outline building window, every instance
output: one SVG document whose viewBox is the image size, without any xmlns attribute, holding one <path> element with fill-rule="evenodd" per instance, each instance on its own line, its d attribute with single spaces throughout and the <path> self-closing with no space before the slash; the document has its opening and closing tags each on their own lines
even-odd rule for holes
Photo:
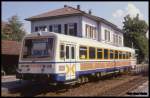
<svg viewBox="0 0 150 98">
<path fill-rule="evenodd" d="M 107 40 L 107 30 L 105 30 L 105 40 Z"/>
<path fill-rule="evenodd" d="M 113 42 L 115 45 L 115 34 L 113 34 Z"/>
<path fill-rule="evenodd" d="M 46 26 L 39 26 L 39 31 L 46 31 Z"/>
<path fill-rule="evenodd" d="M 96 39 L 96 26 L 94 29 L 94 39 Z"/>
<path fill-rule="evenodd" d="M 46 31 L 47 27 L 45 26 L 36 26 L 35 28 L 35 32 L 42 31 Z"/>
<path fill-rule="evenodd" d="M 119 38 L 119 45 L 122 45 L 122 40 L 120 35 Z"/>
<path fill-rule="evenodd" d="M 68 25 L 68 29 L 69 35 L 76 36 L 77 34 L 77 23 L 71 23 Z"/>
<path fill-rule="evenodd" d="M 85 31 L 86 35 L 84 35 L 88 38 L 96 39 L 96 27 L 91 26 L 86 24 L 86 33 Z"/>
<path fill-rule="evenodd" d="M 49 32 L 53 32 L 53 26 L 51 24 L 49 27 Z"/>
<path fill-rule="evenodd" d="M 74 35 L 75 31 L 74 30 L 74 25 L 75 24 L 71 23 L 68 25 L 68 29 L 69 35 Z"/>
<path fill-rule="evenodd" d="M 35 28 L 35 32 L 38 32 L 38 27 L 36 26 Z"/>
<path fill-rule="evenodd" d="M 97 57 L 98 59 L 102 59 L 103 57 L 103 50 L 101 49 L 97 49 Z"/>
<path fill-rule="evenodd" d="M 89 59 L 95 59 L 96 55 L 95 54 L 95 48 L 91 47 L 89 49 Z"/>
<path fill-rule="evenodd" d="M 64 27 L 64 34 L 68 35 L 68 24 L 65 24 Z"/>
<path fill-rule="evenodd" d="M 58 24 L 55 24 L 54 26 L 54 30 L 53 31 L 57 33 L 58 33 Z"/>
<path fill-rule="evenodd" d="M 65 30 L 64 28 L 65 31 L 65 34 L 68 35 L 77 36 L 77 23 L 71 23 L 63 25 L 65 26 Z"/>
<path fill-rule="evenodd" d="M 107 35 L 108 33 L 108 41 L 110 41 L 110 31 L 108 31 Z"/>
<path fill-rule="evenodd" d="M 105 29 L 104 33 L 105 31 L 105 39 L 106 41 L 110 41 L 110 31 L 109 31 Z"/>
<path fill-rule="evenodd" d="M 55 25 L 51 25 L 50 24 L 49 29 L 50 32 L 61 33 L 61 24 L 53 24 Z"/>
<path fill-rule="evenodd" d="M 87 57 L 87 47 L 81 46 L 80 45 L 79 51 L 80 59 L 86 59 Z"/>
<path fill-rule="evenodd" d="M 108 49 L 104 49 L 104 59 L 108 59 Z"/>
<path fill-rule="evenodd" d="M 116 35 L 116 45 L 118 45 L 119 40 L 118 39 L 118 35 Z"/>
<path fill-rule="evenodd" d="M 86 31 L 85 29 L 86 33 L 86 37 L 89 38 L 88 33 L 89 31 L 90 33 L 90 29 L 86 23 L 86 29 L 85 27 Z"/>
</svg>

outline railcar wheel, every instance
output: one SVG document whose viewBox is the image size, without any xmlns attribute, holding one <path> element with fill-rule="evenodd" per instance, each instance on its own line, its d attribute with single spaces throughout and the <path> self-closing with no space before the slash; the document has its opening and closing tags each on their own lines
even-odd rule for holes
<svg viewBox="0 0 150 98">
<path fill-rule="evenodd" d="M 82 80 L 80 76 L 77 81 L 80 85 L 82 82 Z"/>
<path fill-rule="evenodd" d="M 100 78 L 100 73 L 97 73 L 96 76 L 98 78 Z"/>
<path fill-rule="evenodd" d="M 83 75 L 81 78 L 81 82 L 82 84 L 85 83 L 85 77 Z"/>
<path fill-rule="evenodd" d="M 86 84 L 89 80 L 87 76 L 85 78 L 85 82 Z"/>
</svg>

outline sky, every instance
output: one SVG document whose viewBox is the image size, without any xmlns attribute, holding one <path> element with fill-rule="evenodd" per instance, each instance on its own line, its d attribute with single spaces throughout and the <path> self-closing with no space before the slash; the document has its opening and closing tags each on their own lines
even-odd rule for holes
<svg viewBox="0 0 150 98">
<path fill-rule="evenodd" d="M 148 7 L 148 2 L 137 1 L 131 2 L 109 2 L 100 2 L 96 1 L 92 2 L 93 1 L 87 2 L 68 2 L 70 1 L 59 2 L 50 1 L 52 2 L 7 2 L 9 1 L 5 2 L 3 0 L 2 5 L 2 21 L 8 21 L 9 18 L 14 15 L 18 15 L 21 22 L 24 23 L 23 29 L 24 28 L 29 34 L 31 31 L 31 25 L 29 21 L 23 20 L 25 19 L 38 14 L 46 12 L 52 10 L 63 8 L 65 4 L 77 8 L 75 7 L 79 4 L 80 5 L 80 9 L 86 12 L 90 9 L 92 10 L 92 14 L 98 16 L 107 20 L 118 26 L 120 28 L 122 28 L 123 24 L 122 25 L 123 19 L 123 17 L 127 15 L 128 13 L 131 17 L 135 17 L 138 12 L 140 19 L 144 20 L 148 23 L 149 18 Z"/>
</svg>

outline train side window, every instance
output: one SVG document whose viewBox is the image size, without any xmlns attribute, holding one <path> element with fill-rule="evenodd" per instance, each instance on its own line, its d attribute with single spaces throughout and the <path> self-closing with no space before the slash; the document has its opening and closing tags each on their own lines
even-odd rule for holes
<svg viewBox="0 0 150 98">
<path fill-rule="evenodd" d="M 80 59 L 86 59 L 87 57 L 87 47 L 81 46 L 80 45 L 79 52 Z"/>
<path fill-rule="evenodd" d="M 101 49 L 97 49 L 97 57 L 98 59 L 102 59 L 103 57 L 102 56 L 103 50 Z"/>
<path fill-rule="evenodd" d="M 110 59 L 113 59 L 114 55 L 113 57 L 114 54 L 114 51 L 112 50 L 110 50 Z"/>
<path fill-rule="evenodd" d="M 69 59 L 69 46 L 66 46 L 66 59 Z"/>
<path fill-rule="evenodd" d="M 71 52 L 72 54 L 71 55 L 72 59 L 75 59 L 75 51 L 74 47 L 71 47 Z"/>
<path fill-rule="evenodd" d="M 122 53 L 123 52 L 119 51 L 119 59 L 122 59 Z"/>
<path fill-rule="evenodd" d="M 64 45 L 60 45 L 60 57 L 62 60 L 65 56 L 64 51 Z"/>
<path fill-rule="evenodd" d="M 126 59 L 128 59 L 128 52 L 125 52 L 126 56 L 125 60 Z"/>
<path fill-rule="evenodd" d="M 126 53 L 124 51 L 123 54 L 122 59 L 126 59 Z"/>
<path fill-rule="evenodd" d="M 108 59 L 108 49 L 104 49 L 104 59 Z"/>
<path fill-rule="evenodd" d="M 119 51 L 115 50 L 115 59 L 118 59 L 118 52 Z"/>
<path fill-rule="evenodd" d="M 131 56 L 131 52 L 129 52 L 129 59 Z"/>
<path fill-rule="evenodd" d="M 96 50 L 95 52 L 95 48 L 91 47 L 89 47 L 89 59 L 95 59 L 96 55 L 95 54 Z"/>
</svg>

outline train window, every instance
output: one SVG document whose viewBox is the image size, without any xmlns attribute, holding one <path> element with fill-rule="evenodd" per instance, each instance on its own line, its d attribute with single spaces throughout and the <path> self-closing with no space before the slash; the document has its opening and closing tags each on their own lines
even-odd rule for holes
<svg viewBox="0 0 150 98">
<path fill-rule="evenodd" d="M 80 59 L 86 59 L 87 57 L 87 47 L 81 46 L 80 47 L 79 51 Z"/>
<path fill-rule="evenodd" d="M 115 59 L 118 59 L 118 52 L 119 51 L 115 50 Z"/>
<path fill-rule="evenodd" d="M 96 55 L 95 54 L 95 48 L 91 47 L 89 49 L 89 59 L 95 59 Z"/>
<path fill-rule="evenodd" d="M 74 47 L 71 47 L 71 51 L 72 55 L 71 56 L 73 60 L 75 57 L 75 52 Z"/>
<path fill-rule="evenodd" d="M 126 59 L 126 52 L 122 52 L 122 59 Z"/>
<path fill-rule="evenodd" d="M 131 56 L 131 52 L 129 52 L 129 59 Z"/>
<path fill-rule="evenodd" d="M 64 57 L 64 45 L 60 45 L 60 58 L 63 59 Z"/>
<path fill-rule="evenodd" d="M 66 46 L 66 59 L 69 59 L 69 46 Z"/>
<path fill-rule="evenodd" d="M 123 52 L 119 51 L 119 59 L 122 59 L 122 53 Z"/>
<path fill-rule="evenodd" d="M 129 56 L 127 51 L 126 54 L 126 59 L 129 59 Z"/>
<path fill-rule="evenodd" d="M 104 49 L 104 59 L 108 59 L 108 49 Z"/>
<path fill-rule="evenodd" d="M 113 59 L 114 51 L 112 50 L 110 50 L 110 59 Z"/>
<path fill-rule="evenodd" d="M 102 56 L 103 50 L 101 49 L 97 49 L 97 57 L 98 59 L 102 59 L 104 57 Z"/>
</svg>

